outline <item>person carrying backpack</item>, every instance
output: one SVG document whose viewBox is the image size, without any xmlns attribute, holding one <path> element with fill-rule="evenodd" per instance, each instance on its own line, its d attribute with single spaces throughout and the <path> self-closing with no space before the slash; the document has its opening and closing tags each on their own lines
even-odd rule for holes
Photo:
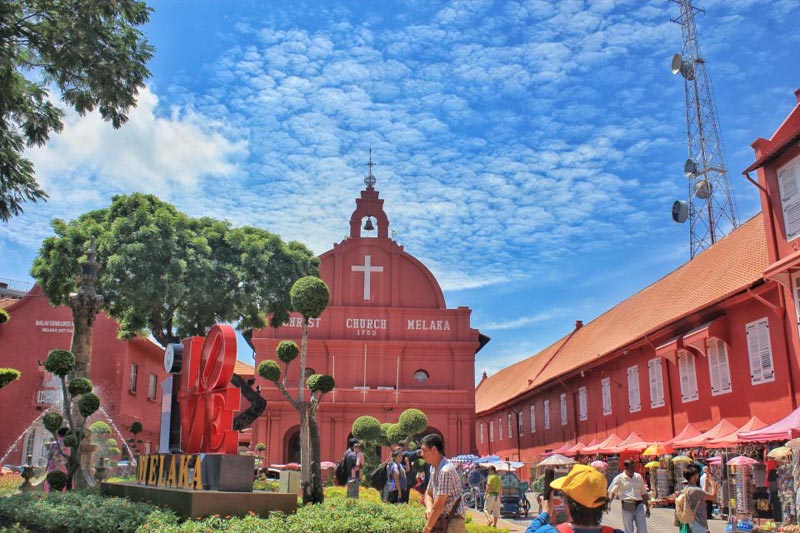
<svg viewBox="0 0 800 533">
<path fill-rule="evenodd" d="M 335 473 L 336 477 L 338 483 L 347 487 L 346 498 L 358 498 L 361 479 L 361 472 L 364 462 L 363 456 L 360 450 L 360 443 L 354 439 L 350 442 L 350 446 L 337 466 Z"/>
<path fill-rule="evenodd" d="M 611 527 L 600 525 L 604 512 L 608 509 L 609 499 L 606 491 L 607 483 L 605 476 L 591 466 L 578 464 L 574 466 L 568 475 L 557 479 L 551 482 L 550 487 L 554 490 L 560 491 L 569 513 L 569 521 L 561 524 L 556 527 L 550 524 L 550 509 L 551 503 L 548 499 L 543 502 L 543 511 L 528 527 L 524 533 L 574 533 L 578 530 L 582 533 L 622 533 L 622 531 Z"/>
<path fill-rule="evenodd" d="M 709 533 L 705 502 L 707 500 L 716 500 L 718 487 L 717 483 L 712 479 L 710 480 L 711 492 L 707 492 L 699 486 L 700 471 L 696 465 L 690 465 L 684 472 L 684 476 L 688 483 L 686 487 L 676 499 L 675 506 L 675 518 L 674 525 L 680 528 L 680 533 Z"/>
</svg>

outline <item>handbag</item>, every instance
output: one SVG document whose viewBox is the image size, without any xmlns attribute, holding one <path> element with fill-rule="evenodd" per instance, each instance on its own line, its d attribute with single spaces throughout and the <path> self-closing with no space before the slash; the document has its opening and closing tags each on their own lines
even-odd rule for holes
<svg viewBox="0 0 800 533">
<path fill-rule="evenodd" d="M 622 509 L 625 511 L 631 512 L 635 512 L 639 503 L 639 502 L 636 501 L 624 500 L 620 503 L 622 503 Z"/>
<path fill-rule="evenodd" d="M 443 512 L 437 520 L 432 529 L 432 533 L 446 533 L 447 531 L 448 525 L 451 520 L 456 517 L 456 511 L 458 508 L 461 500 L 461 496 L 459 495 L 449 513 L 446 516 Z"/>
</svg>

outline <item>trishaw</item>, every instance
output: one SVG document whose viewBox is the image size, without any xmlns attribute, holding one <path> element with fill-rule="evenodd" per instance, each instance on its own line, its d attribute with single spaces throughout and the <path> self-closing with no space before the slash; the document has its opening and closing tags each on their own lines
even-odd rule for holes
<svg viewBox="0 0 800 533">
<path fill-rule="evenodd" d="M 502 506 L 501 514 L 506 515 L 527 516 L 530 509 L 530 504 L 526 494 L 530 483 L 520 481 L 517 475 L 511 472 L 506 472 L 501 474 L 502 488 L 501 502 Z"/>
</svg>

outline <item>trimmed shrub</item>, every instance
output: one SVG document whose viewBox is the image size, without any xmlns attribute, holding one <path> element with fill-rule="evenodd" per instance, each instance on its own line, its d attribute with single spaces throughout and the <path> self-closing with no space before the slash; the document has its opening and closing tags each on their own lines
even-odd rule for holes
<svg viewBox="0 0 800 533">
<path fill-rule="evenodd" d="M 266 450 L 267 449 L 266 445 L 262 442 L 260 442 L 256 444 L 255 449 L 257 451 L 262 452 Z"/>
<path fill-rule="evenodd" d="M 427 416 L 421 410 L 412 408 L 404 411 L 400 416 L 398 422 L 402 432 L 407 436 L 413 436 L 425 430 L 428 424 Z"/>
<path fill-rule="evenodd" d="M 8 384 L 20 378 L 21 374 L 18 370 L 10 368 L 0 368 L 0 389 L 4 388 Z"/>
<path fill-rule="evenodd" d="M 85 418 L 87 418 L 98 410 L 100 406 L 100 400 L 98 396 L 90 392 L 91 393 L 84 394 L 78 399 L 77 404 L 80 414 Z"/>
<path fill-rule="evenodd" d="M 315 318 L 320 316 L 329 303 L 330 296 L 330 292 L 325 282 L 319 278 L 311 276 L 306 276 L 296 281 L 290 289 L 290 296 L 292 308 L 299 313 L 305 318 Z"/>
<path fill-rule="evenodd" d="M 352 434 L 360 441 L 377 442 L 381 437 L 381 424 L 377 419 L 371 416 L 365 415 L 355 420 L 352 426 Z"/>
<path fill-rule="evenodd" d="M 0 308 L 0 324 L 2 324 L 10 320 L 10 316 L 8 312 L 4 309 Z"/>
<path fill-rule="evenodd" d="M 141 422 L 136 421 L 131 424 L 131 425 L 129 429 L 130 432 L 135 435 L 143 431 L 143 427 L 141 423 Z"/>
<path fill-rule="evenodd" d="M 394 444 L 398 443 L 404 439 L 407 435 L 403 430 L 400 424 L 391 424 L 387 429 L 387 439 L 390 444 Z"/>
<path fill-rule="evenodd" d="M 93 388 L 91 381 L 86 378 L 78 377 L 70 380 L 68 386 L 68 390 L 71 396 L 76 396 L 90 393 Z"/>
<path fill-rule="evenodd" d="M 313 374 L 307 380 L 307 385 L 310 391 L 319 391 L 323 393 L 331 392 L 335 386 L 335 382 L 333 377 L 329 375 Z"/>
<path fill-rule="evenodd" d="M 66 350 L 52 350 L 48 355 L 47 359 L 44 365 L 46 370 L 57 376 L 62 377 L 66 376 L 75 368 L 75 358 L 73 354 Z"/>
<path fill-rule="evenodd" d="M 63 416 L 56 412 L 51 411 L 45 414 L 43 418 L 43 423 L 45 428 L 52 433 L 54 433 L 62 427 L 63 421 Z"/>
<path fill-rule="evenodd" d="M 73 434 L 67 434 L 64 438 L 63 442 L 64 446 L 66 446 L 72 448 L 76 448 L 78 445 L 78 441 L 77 437 Z"/>
<path fill-rule="evenodd" d="M 276 382 L 280 381 L 281 372 L 280 368 L 276 361 L 272 360 L 265 360 L 260 363 L 257 370 L 259 375 L 263 378 L 269 381 Z"/>
<path fill-rule="evenodd" d="M 107 435 L 112 433 L 112 430 L 109 424 L 102 420 L 98 420 L 94 422 L 89 426 L 90 431 L 95 435 Z"/>
<path fill-rule="evenodd" d="M 65 488 L 67 484 L 68 480 L 68 476 L 65 472 L 59 471 L 53 471 L 48 473 L 46 478 L 48 483 L 53 491 L 59 492 Z"/>
<path fill-rule="evenodd" d="M 276 348 L 276 354 L 279 360 L 287 364 L 294 360 L 298 356 L 300 351 L 298 346 L 294 341 L 284 340 L 280 342 Z"/>
</svg>

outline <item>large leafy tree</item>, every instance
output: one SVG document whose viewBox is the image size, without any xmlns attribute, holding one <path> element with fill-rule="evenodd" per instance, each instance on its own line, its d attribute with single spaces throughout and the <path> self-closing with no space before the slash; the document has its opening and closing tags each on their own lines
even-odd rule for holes
<svg viewBox="0 0 800 533">
<path fill-rule="evenodd" d="M 136 105 L 136 96 L 149 74 L 146 65 L 154 50 L 137 28 L 148 21 L 150 10 L 144 2 L 137 0 L 120 0 L 93 2 L 82 0 L 3 0 L 0 4 L 0 220 L 6 221 L 22 212 L 22 203 L 47 198 L 35 179 L 32 163 L 22 155 L 26 146 L 44 145 L 52 131 L 61 132 L 63 111 L 48 98 L 47 87 L 56 87 L 65 103 L 82 115 L 95 109 L 117 129 L 128 120 L 128 110 Z"/>
</svg>

